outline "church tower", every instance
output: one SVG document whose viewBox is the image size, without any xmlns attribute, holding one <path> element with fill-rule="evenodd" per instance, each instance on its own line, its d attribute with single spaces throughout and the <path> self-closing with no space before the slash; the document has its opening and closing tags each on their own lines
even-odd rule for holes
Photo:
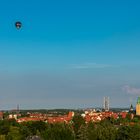
<svg viewBox="0 0 140 140">
<path fill-rule="evenodd" d="M 138 97 L 136 107 L 136 115 L 139 115 L 140 117 L 140 97 Z"/>
</svg>

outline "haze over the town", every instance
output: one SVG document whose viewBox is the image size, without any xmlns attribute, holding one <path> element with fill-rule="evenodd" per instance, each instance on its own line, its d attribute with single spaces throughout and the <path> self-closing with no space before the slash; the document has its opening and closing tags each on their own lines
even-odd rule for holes
<svg viewBox="0 0 140 140">
<path fill-rule="evenodd" d="M 18 103 L 23 109 L 40 108 L 70 108 L 93 107 L 102 107 L 103 97 L 108 95 L 110 98 L 110 107 L 129 107 L 130 103 L 136 104 L 137 97 L 140 96 L 140 7 L 140 0 L 134 0 L 71 0 L 70 1 L 64 0 L 2 0 L 0 6 L 0 109 L 7 109 L 16 108 Z M 22 25 L 21 29 L 17 30 L 14 25 L 16 21 L 21 21 Z"/>
</svg>

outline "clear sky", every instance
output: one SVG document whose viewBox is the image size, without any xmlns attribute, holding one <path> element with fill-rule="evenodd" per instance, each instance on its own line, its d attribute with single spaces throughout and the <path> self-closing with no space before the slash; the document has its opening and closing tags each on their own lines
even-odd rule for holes
<svg viewBox="0 0 140 140">
<path fill-rule="evenodd" d="M 102 107 L 104 96 L 110 96 L 110 107 L 129 107 L 130 103 L 136 104 L 137 97 L 140 96 L 140 7 L 140 0 L 19 0 L 1 0 L 0 7 L 0 109 L 11 109 L 16 108 L 17 104 L 23 109 L 40 108 L 70 108 L 93 107 Z M 16 21 L 22 21 L 22 28 L 18 31 L 14 25 Z"/>
</svg>

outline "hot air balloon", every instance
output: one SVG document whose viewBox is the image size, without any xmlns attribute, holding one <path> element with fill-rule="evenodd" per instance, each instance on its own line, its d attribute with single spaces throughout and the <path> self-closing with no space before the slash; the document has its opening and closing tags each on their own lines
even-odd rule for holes
<svg viewBox="0 0 140 140">
<path fill-rule="evenodd" d="M 15 25 L 17 29 L 20 29 L 22 25 L 23 24 L 19 21 L 15 22 Z"/>
</svg>

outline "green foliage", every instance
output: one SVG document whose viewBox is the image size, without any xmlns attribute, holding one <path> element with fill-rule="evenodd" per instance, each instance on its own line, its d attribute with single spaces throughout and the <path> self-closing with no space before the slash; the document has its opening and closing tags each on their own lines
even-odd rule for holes
<svg viewBox="0 0 140 140">
<path fill-rule="evenodd" d="M 9 125 L 14 126 L 19 126 L 19 122 L 18 124 L 15 119 L 9 119 L 11 120 L 7 120 L 9 124 Z"/>
<path fill-rule="evenodd" d="M 27 122 L 26 125 L 29 131 L 30 135 L 36 135 L 37 130 L 36 127 L 35 122 L 31 121 L 29 122 Z"/>
<path fill-rule="evenodd" d="M 78 114 L 74 116 L 72 120 L 73 124 L 73 126 L 76 137 L 78 136 L 78 133 L 81 126 L 85 124 L 85 122 L 84 118 L 80 115 L 79 116 Z"/>
<path fill-rule="evenodd" d="M 30 131 L 28 127 L 23 125 L 21 125 L 19 131 L 19 132 L 22 136 L 24 138 L 28 138 L 26 137 L 30 136 Z"/>
<path fill-rule="evenodd" d="M 130 126 L 121 126 L 118 130 L 117 136 L 117 140 L 130 140 L 130 134 L 131 130 Z"/>
<path fill-rule="evenodd" d="M 115 127 L 110 125 L 106 126 L 108 125 L 98 125 L 98 127 L 96 129 L 97 135 L 97 139 L 106 140 L 115 140 L 116 138 L 117 131 Z"/>
<path fill-rule="evenodd" d="M 44 138 L 46 140 L 74 140 L 74 134 L 70 125 L 66 124 L 51 124 L 49 125 L 48 123 L 47 129 L 41 134 L 42 138 Z"/>
<path fill-rule="evenodd" d="M 140 123 L 140 116 L 135 115 L 132 121 L 136 123 Z"/>
<path fill-rule="evenodd" d="M 87 130 L 88 125 L 84 124 L 80 126 L 76 139 L 81 140 L 88 140 L 88 128 Z"/>
<path fill-rule="evenodd" d="M 140 125 L 134 125 L 132 126 L 121 126 L 118 130 L 117 140 L 140 140 L 140 132 L 139 134 L 140 130 Z"/>
<path fill-rule="evenodd" d="M 6 134 L 6 140 L 24 140 L 22 135 L 21 134 L 20 132 L 19 134 L 19 127 L 15 127 L 11 126 L 10 129 L 9 133 L 8 134 L 7 136 Z"/>
<path fill-rule="evenodd" d="M 88 140 L 97 140 L 98 139 L 97 130 L 97 126 L 99 125 L 94 124 L 96 123 L 90 122 L 87 127 L 87 133 L 88 131 L 87 135 L 88 134 L 87 136 Z"/>
<path fill-rule="evenodd" d="M 135 125 L 130 127 L 131 129 L 130 133 L 129 134 L 131 140 L 140 140 L 140 125 Z"/>
<path fill-rule="evenodd" d="M 117 132 L 117 130 L 115 126 L 107 119 L 108 120 L 104 120 L 99 123 L 95 123 L 91 122 L 87 124 L 81 125 L 81 126 L 78 132 L 79 132 L 76 138 L 76 139 L 81 140 L 116 140 Z"/>
<path fill-rule="evenodd" d="M 7 135 L 10 129 L 10 126 L 8 121 L 7 120 L 3 120 L 3 122 L 1 119 L 0 124 L 0 135 Z"/>
<path fill-rule="evenodd" d="M 110 122 L 107 118 L 106 120 L 104 120 L 99 123 L 95 125 L 93 133 L 94 133 L 96 137 L 93 139 L 98 140 L 115 140 L 116 139 L 117 131 L 116 127 L 111 123 L 111 120 Z"/>
<path fill-rule="evenodd" d="M 33 123 L 35 125 L 33 125 L 36 129 L 37 130 L 40 132 L 44 131 L 46 128 L 46 123 L 42 121 L 37 121 Z"/>
<path fill-rule="evenodd" d="M 0 135 L 0 140 L 5 140 L 5 135 Z"/>
</svg>

